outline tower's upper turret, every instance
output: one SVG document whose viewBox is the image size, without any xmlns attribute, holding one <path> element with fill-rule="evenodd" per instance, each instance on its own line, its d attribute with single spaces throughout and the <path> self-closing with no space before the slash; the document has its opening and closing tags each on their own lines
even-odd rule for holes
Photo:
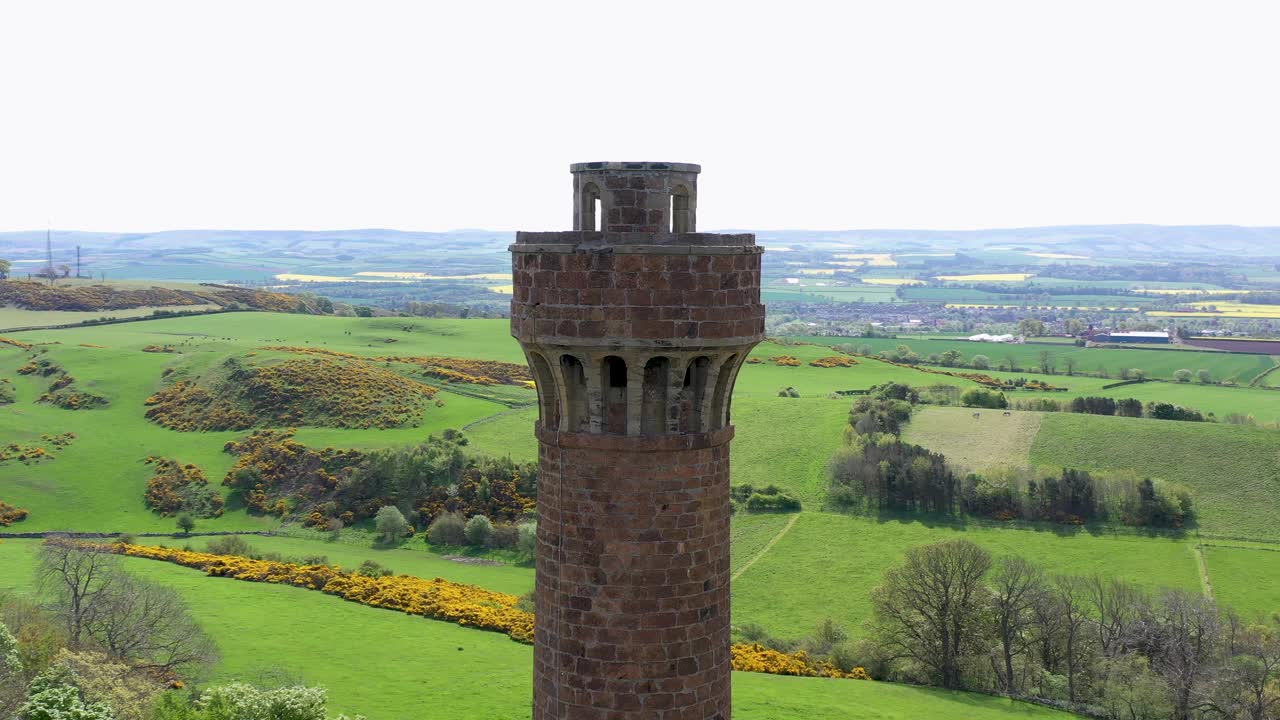
<svg viewBox="0 0 1280 720">
<path fill-rule="evenodd" d="M 679 234 L 696 232 L 697 177 L 701 167 L 695 164 L 662 162 L 589 162 L 572 164 L 574 199 L 573 230 L 579 231 L 670 233 Z"/>
</svg>

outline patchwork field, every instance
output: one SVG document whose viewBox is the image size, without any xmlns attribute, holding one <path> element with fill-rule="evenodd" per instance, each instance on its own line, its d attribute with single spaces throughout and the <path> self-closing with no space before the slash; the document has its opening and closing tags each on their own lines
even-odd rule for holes
<svg viewBox="0 0 1280 720">
<path fill-rule="evenodd" d="M 734 398 L 733 482 L 781 486 L 804 503 L 800 514 L 740 514 L 733 523 L 734 623 L 759 623 L 776 635 L 799 638 L 828 616 L 859 634 L 869 611 L 868 592 L 910 547 L 943 539 L 969 538 L 997 554 L 1020 553 L 1059 572 L 1115 574 L 1152 586 L 1198 588 L 1197 535 L 1280 541 L 1273 519 L 1280 514 L 1280 434 L 1268 429 L 1077 415 L 985 412 L 978 421 L 964 408 L 925 408 L 909 424 L 905 437 L 976 469 L 1006 463 L 1105 469 L 1129 468 L 1186 484 L 1195 494 L 1199 525 L 1181 537 L 1159 537 L 1094 528 L 1026 527 L 925 517 L 865 517 L 824 512 L 827 461 L 841 442 L 852 398 L 834 394 L 889 382 L 974 388 L 975 382 L 861 357 L 851 367 L 815 367 L 809 363 L 835 354 L 826 347 L 763 343 L 743 369 Z M 292 346 L 364 356 L 443 356 L 522 363 L 523 357 L 504 320 L 367 319 L 238 313 L 14 334 L 74 375 L 76 386 L 109 400 L 107 406 L 75 411 L 36 401 L 51 380 L 17 371 L 33 353 L 16 345 L 0 344 L 0 377 L 13 381 L 17 402 L 0 408 L 0 435 L 8 442 L 41 443 L 44 436 L 72 432 L 76 438 L 40 462 L 0 461 L 0 500 L 31 510 L 30 517 L 5 530 L 173 531 L 173 520 L 146 511 L 141 500 L 152 469 L 141 461 L 152 454 L 197 464 L 216 488 L 234 459 L 222 447 L 246 432 L 178 432 L 148 421 L 143 415 L 165 372 L 198 375 L 234 356 L 267 363 L 289 354 L 262 348 Z M 527 718 L 529 650 L 501 636 L 367 608 L 316 593 L 209 578 L 175 566 L 130 559 L 130 568 L 179 589 L 224 647 L 217 678 L 248 677 L 279 667 L 306 667 L 305 679 L 330 686 L 334 709 L 367 713 L 372 719 L 456 717 Z M 1064 717 L 1050 711 L 988 698 L 861 682 L 811 680 L 739 674 L 735 679 L 736 715 L 748 718 L 954 718 Z M 465 428 L 471 450 L 523 460 L 535 458 L 533 391 L 515 386 L 444 386 L 416 423 L 385 429 L 301 427 L 295 437 L 308 445 L 363 449 L 406 445 L 448 428 Z M 532 586 L 531 567 L 454 562 L 414 538 L 399 549 L 372 549 L 359 533 L 332 543 L 297 537 L 249 538 L 259 550 L 294 555 L 322 554 L 347 568 L 371 558 L 402 573 L 445 578 L 519 594 Z M 1258 420 L 1280 419 L 1280 396 L 1271 390 L 1155 382 L 1103 391 L 1108 379 L 991 372 L 992 376 L 1037 378 L 1069 388 L 1049 397 L 1101 394 L 1178 402 L 1208 411 L 1254 413 Z M 1280 608 L 1271 580 L 1280 577 L 1280 554 L 1264 543 L 1246 549 L 1211 545 L 1204 552 L 1215 596 L 1250 612 Z M 29 591 L 30 541 L 0 540 L 0 590 Z M 265 530 L 280 522 L 231 506 L 221 518 L 199 520 L 197 530 Z M 1135 357 L 1184 358 L 1193 353 L 1063 348 L 1049 348 L 1123 366 Z M 1194 351 L 1194 357 L 1242 375 L 1259 366 L 1259 358 Z M 377 679 L 350 669 L 379 666 Z M 167 345 L 176 352 L 143 352 L 144 347 Z M 801 397 L 778 397 L 783 388 L 793 388 Z M 413 656 L 413 664 L 386 660 Z"/>
</svg>

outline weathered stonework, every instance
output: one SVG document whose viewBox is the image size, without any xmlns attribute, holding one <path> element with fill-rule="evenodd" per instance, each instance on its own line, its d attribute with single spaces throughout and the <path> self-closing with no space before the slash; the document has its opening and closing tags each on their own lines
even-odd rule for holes
<svg viewBox="0 0 1280 720">
<path fill-rule="evenodd" d="M 753 236 L 694 233 L 698 165 L 667 163 L 587 163 L 574 165 L 574 232 L 518 234 L 513 253 L 512 335 L 522 344 L 538 385 L 540 416 L 536 432 L 540 443 L 534 697 L 534 720 L 727 720 L 730 716 L 729 533 L 729 443 L 733 434 L 730 408 L 734 380 L 749 350 L 763 339 L 764 308 L 760 303 L 760 251 Z M 595 211 L 603 214 L 604 231 L 593 230 Z"/>
</svg>

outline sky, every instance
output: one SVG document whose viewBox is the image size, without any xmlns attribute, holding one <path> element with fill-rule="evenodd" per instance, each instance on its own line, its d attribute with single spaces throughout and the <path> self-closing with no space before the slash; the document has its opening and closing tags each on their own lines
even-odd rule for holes
<svg viewBox="0 0 1280 720">
<path fill-rule="evenodd" d="M 0 1 L 0 230 L 67 229 L 138 232 L 180 228 L 321 229 L 377 227 L 439 231 L 462 228 L 557 230 L 571 227 L 570 162 L 652 160 L 700 163 L 699 229 L 975 228 L 1104 223 L 1280 225 L 1280 43 L 1275 42 L 1280 4 L 1271 1 L 1075 0 L 832 2 L 776 1 L 584 2 L 185 1 Z"/>
</svg>

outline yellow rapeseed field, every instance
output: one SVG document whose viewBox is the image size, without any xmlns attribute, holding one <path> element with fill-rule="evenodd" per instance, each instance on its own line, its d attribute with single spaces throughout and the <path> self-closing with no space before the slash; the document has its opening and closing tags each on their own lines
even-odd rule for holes
<svg viewBox="0 0 1280 720">
<path fill-rule="evenodd" d="M 935 276 L 935 279 L 947 281 L 966 282 L 1022 282 L 1035 275 L 1032 273 L 991 273 L 989 274 L 945 275 Z"/>
</svg>

